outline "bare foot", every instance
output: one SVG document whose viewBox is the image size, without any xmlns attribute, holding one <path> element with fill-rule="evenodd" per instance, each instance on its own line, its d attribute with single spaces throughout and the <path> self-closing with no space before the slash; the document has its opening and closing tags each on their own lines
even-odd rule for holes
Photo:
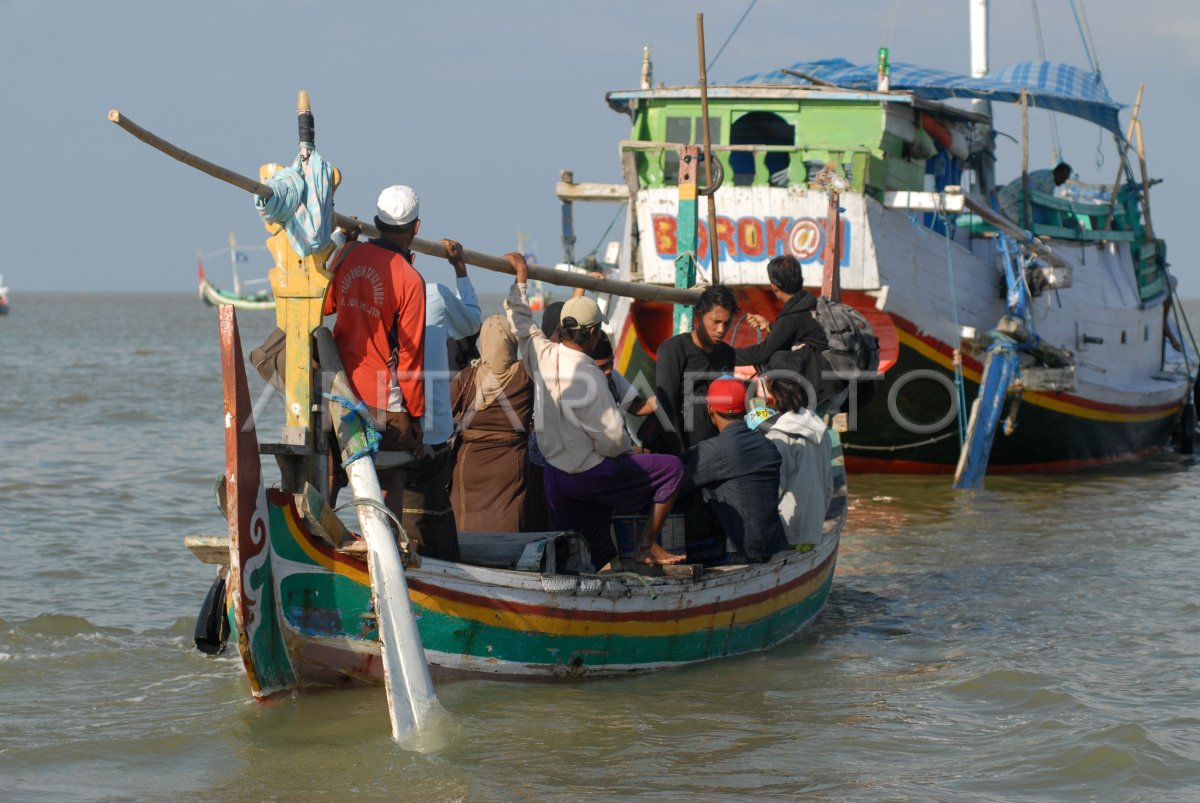
<svg viewBox="0 0 1200 803">
<path fill-rule="evenodd" d="M 653 544 L 648 548 L 638 548 L 633 557 L 636 563 L 651 565 L 672 565 L 681 563 L 686 560 L 686 555 L 677 555 L 667 551 L 657 544 Z"/>
</svg>

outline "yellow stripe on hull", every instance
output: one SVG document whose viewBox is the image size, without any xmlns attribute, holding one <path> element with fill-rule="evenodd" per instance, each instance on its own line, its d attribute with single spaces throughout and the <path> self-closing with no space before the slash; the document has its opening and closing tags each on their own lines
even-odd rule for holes
<svg viewBox="0 0 1200 803">
<path fill-rule="evenodd" d="M 598 636 L 607 635 L 665 637 L 687 634 L 708 629 L 725 629 L 735 624 L 744 625 L 767 618 L 814 595 L 828 579 L 834 567 L 831 560 L 829 565 L 807 581 L 781 595 L 742 607 L 665 621 L 633 620 L 610 621 L 569 619 L 560 617 L 513 612 L 444 598 L 415 591 L 410 594 L 415 605 L 440 613 L 494 627 L 560 636 Z"/>
<path fill-rule="evenodd" d="M 1160 420 L 1174 415 L 1178 412 L 1179 404 L 1166 409 L 1140 413 L 1121 413 L 1094 409 L 1053 396 L 1027 390 L 1022 393 L 1022 403 L 1026 403 L 1067 415 L 1093 420 L 1120 423 L 1134 423 Z M 950 372 L 953 372 L 953 363 L 951 359 L 938 350 L 911 334 L 897 328 L 896 333 L 900 344 L 911 349 Z M 963 365 L 963 378 L 978 384 L 981 380 L 981 372 Z"/>
</svg>

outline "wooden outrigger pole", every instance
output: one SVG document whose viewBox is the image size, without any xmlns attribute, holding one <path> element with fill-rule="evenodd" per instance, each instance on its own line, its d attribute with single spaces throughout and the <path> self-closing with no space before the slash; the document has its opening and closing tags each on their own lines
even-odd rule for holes
<svg viewBox="0 0 1200 803">
<path fill-rule="evenodd" d="M 671 288 L 611 279 L 600 279 L 584 274 L 565 272 L 542 266 L 529 265 L 529 277 L 549 284 L 571 287 L 643 300 L 693 305 L 699 297 L 700 289 Z M 217 179 L 264 198 L 270 198 L 273 191 L 266 185 L 190 153 L 143 128 L 114 108 L 108 114 L 109 120 L 140 140 L 169 156 Z M 500 257 L 464 248 L 463 257 L 467 264 L 492 271 L 512 275 L 511 266 Z M 413 251 L 445 259 L 446 251 L 439 243 L 418 238 L 413 241 Z M 372 224 L 335 212 L 334 224 L 340 226 L 362 226 L 365 233 L 371 236 L 378 236 L 378 232 Z"/>
</svg>

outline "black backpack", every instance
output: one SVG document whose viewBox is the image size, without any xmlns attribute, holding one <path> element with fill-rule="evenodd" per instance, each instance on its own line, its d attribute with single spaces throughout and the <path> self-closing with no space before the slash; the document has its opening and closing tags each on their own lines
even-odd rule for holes
<svg viewBox="0 0 1200 803">
<path fill-rule="evenodd" d="M 859 311 L 847 304 L 833 301 L 821 296 L 816 298 L 816 306 L 812 313 L 825 332 L 829 347 L 825 357 L 832 371 L 841 379 L 869 379 L 876 373 L 879 365 L 879 343 L 871 325 Z"/>
</svg>

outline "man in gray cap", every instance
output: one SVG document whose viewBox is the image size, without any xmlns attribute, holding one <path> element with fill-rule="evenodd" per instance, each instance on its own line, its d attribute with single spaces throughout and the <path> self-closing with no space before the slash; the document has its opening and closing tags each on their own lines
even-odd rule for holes
<svg viewBox="0 0 1200 803">
<path fill-rule="evenodd" d="M 505 255 L 517 276 L 504 305 L 520 343 L 524 364 L 534 383 L 535 402 L 534 425 L 545 464 L 544 483 L 551 522 L 553 527 L 581 532 L 588 544 L 594 567 L 602 568 L 617 556 L 610 530 L 612 512 L 648 511 L 647 522 L 637 544 L 634 560 L 647 564 L 675 564 L 686 557 L 669 553 L 657 543 L 657 537 L 674 503 L 683 473 L 681 460 L 671 455 L 636 454 L 620 411 L 607 386 L 607 378 L 588 354 L 604 334 L 600 327 L 604 319 L 595 301 L 585 296 L 570 298 L 562 307 L 559 327 L 560 343 L 552 342 L 533 321 L 526 289 L 528 268 L 522 254 Z"/>
</svg>

